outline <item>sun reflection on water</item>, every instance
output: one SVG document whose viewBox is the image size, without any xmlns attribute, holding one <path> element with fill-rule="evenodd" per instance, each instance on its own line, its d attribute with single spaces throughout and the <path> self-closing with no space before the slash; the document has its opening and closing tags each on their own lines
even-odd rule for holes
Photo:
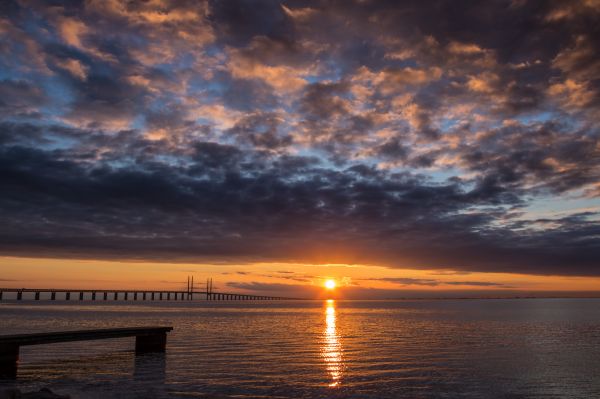
<svg viewBox="0 0 600 399">
<path fill-rule="evenodd" d="M 329 384 L 330 387 L 337 387 L 341 384 L 342 368 L 342 350 L 336 325 L 336 316 L 335 301 L 331 300 L 327 300 L 325 313 L 326 319 L 323 343 L 321 353 L 331 380 Z"/>
</svg>

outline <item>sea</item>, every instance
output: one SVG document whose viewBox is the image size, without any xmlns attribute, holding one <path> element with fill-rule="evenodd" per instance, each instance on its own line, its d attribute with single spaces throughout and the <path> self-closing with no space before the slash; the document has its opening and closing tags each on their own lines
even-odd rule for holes
<svg viewBox="0 0 600 399">
<path fill-rule="evenodd" d="M 508 398 L 600 398 L 600 299 L 457 299 L 449 300 L 352 301 L 348 300 L 264 301 L 164 301 L 160 302 L 46 301 L 0 301 L 0 334 L 24 333 L 135 326 L 174 326 L 168 337 L 166 354 L 134 355 L 134 338 L 53 344 L 21 348 L 17 380 L 0 380 L 0 389 L 14 388 L 26 392 L 47 388 L 74 398 Z"/>
</svg>

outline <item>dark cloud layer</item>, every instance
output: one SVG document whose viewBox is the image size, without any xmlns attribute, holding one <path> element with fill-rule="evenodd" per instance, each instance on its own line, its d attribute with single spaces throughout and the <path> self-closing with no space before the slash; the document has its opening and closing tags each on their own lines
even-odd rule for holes
<svg viewBox="0 0 600 399">
<path fill-rule="evenodd" d="M 347 2 L 197 2 L 131 3 L 95 1 L 58 4 L 23 0 L 3 3 L 0 21 L 0 219 L 0 252 L 6 255 L 186 261 L 357 263 L 410 268 L 568 275 L 600 275 L 600 47 L 600 5 L 592 0 L 565 2 L 468 2 L 459 7 L 453 2 Z M 435 286 L 437 279 L 416 283 Z"/>
</svg>

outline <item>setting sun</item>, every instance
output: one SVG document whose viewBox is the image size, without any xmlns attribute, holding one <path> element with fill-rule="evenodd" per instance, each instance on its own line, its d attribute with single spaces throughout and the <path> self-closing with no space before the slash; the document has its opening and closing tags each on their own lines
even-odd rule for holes
<svg viewBox="0 0 600 399">
<path fill-rule="evenodd" d="M 329 279 L 331 280 L 326 280 L 324 285 L 325 285 L 326 288 L 332 290 L 330 289 L 334 289 L 336 287 L 336 283 L 335 280 L 333 280 Z"/>
</svg>

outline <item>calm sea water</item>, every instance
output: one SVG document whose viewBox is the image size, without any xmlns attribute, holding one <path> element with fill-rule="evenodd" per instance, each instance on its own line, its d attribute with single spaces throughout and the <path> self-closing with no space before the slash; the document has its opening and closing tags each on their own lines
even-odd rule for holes
<svg viewBox="0 0 600 399">
<path fill-rule="evenodd" d="M 600 398 L 600 299 L 533 299 L 517 300 L 231 302 L 211 303 L 202 302 L 120 303 L 0 302 L 1 334 L 140 325 L 172 325 L 176 329 L 168 335 L 167 355 L 133 356 L 133 338 L 58 344 L 22 348 L 17 382 L 0 381 L 0 387 L 14 386 L 27 391 L 47 386 L 56 392 L 70 394 L 75 398 L 474 398 Z"/>
</svg>

